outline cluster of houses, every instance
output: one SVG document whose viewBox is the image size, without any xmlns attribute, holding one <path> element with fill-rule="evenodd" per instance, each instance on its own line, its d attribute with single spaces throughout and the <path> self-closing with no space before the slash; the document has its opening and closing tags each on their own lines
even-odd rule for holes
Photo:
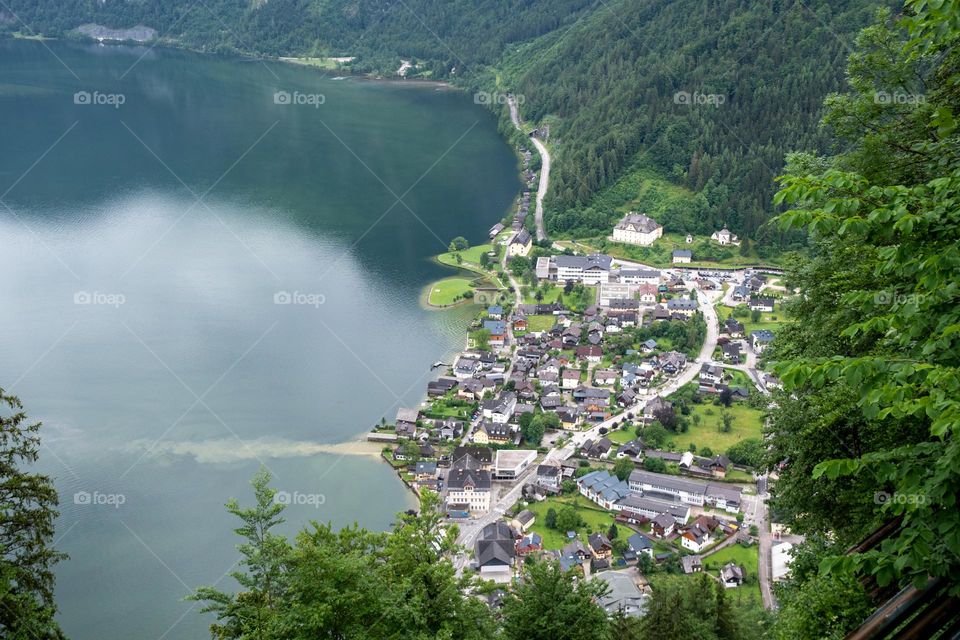
<svg viewBox="0 0 960 640">
<path fill-rule="evenodd" d="M 527 557 L 548 558 L 557 561 L 564 570 L 579 570 L 584 579 L 605 581 L 607 588 L 599 603 L 610 615 L 621 612 L 628 616 L 642 616 L 645 612 L 650 590 L 642 590 L 631 576 L 620 572 L 597 572 L 610 567 L 613 556 L 613 544 L 603 533 L 589 534 L 586 545 L 571 531 L 569 543 L 559 550 L 544 550 L 541 536 L 529 530 L 536 518 L 532 512 L 524 510 L 509 522 L 502 520 L 489 524 L 482 529 L 474 545 L 475 568 L 483 578 L 503 584 L 513 580 L 521 562 Z M 629 539 L 644 550 L 634 551 L 632 547 L 628 553 L 635 561 L 638 554 L 653 546 L 647 541 L 648 547 L 633 538 L 644 538 L 637 534 Z"/>
<path fill-rule="evenodd" d="M 530 167 L 532 155 L 528 149 L 521 148 L 520 152 L 523 159 L 523 174 L 526 185 L 518 199 L 517 210 L 513 216 L 511 226 L 511 234 L 507 242 L 507 252 L 510 257 L 528 255 L 532 247 L 532 235 L 524 228 L 531 204 L 531 192 L 537 180 L 537 174 Z M 494 239 L 507 228 L 503 223 L 496 223 L 489 231 L 489 238 Z"/>
</svg>

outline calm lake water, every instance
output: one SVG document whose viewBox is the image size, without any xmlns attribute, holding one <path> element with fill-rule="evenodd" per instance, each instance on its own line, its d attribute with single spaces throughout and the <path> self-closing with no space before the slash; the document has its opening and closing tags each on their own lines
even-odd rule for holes
<svg viewBox="0 0 960 640">
<path fill-rule="evenodd" d="M 426 283 L 449 272 L 429 260 L 456 234 L 477 242 L 509 206 L 519 187 L 514 156 L 497 134 L 494 118 L 465 95 L 436 87 L 333 79 L 315 70 L 139 48 L 0 42 L 0 379 L 45 426 L 41 468 L 54 477 L 62 500 L 57 546 L 72 557 L 58 568 L 57 596 L 66 633 L 74 639 L 203 638 L 210 620 L 182 599 L 197 585 L 234 586 L 227 574 L 236 560 L 234 522 L 222 507 L 230 496 L 250 501 L 249 480 L 262 463 L 275 474 L 275 487 L 293 496 L 285 531 L 296 531 L 310 519 L 383 528 L 413 501 L 388 467 L 375 458 L 324 453 L 322 446 L 350 440 L 383 417 L 422 398 L 431 363 L 459 348 L 469 311 L 429 312 L 417 300 Z"/>
</svg>

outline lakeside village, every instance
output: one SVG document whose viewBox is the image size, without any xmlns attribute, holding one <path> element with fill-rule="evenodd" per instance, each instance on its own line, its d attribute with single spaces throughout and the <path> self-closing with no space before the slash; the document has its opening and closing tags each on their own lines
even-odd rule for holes
<svg viewBox="0 0 960 640">
<path fill-rule="evenodd" d="M 529 557 L 553 557 L 564 567 L 610 583 L 605 608 L 641 616 L 651 589 L 649 577 L 659 572 L 692 574 L 707 571 L 751 606 L 773 606 L 770 582 L 787 575 L 792 535 L 768 521 L 765 501 L 768 476 L 752 473 L 761 450 L 762 426 L 770 389 L 780 387 L 762 356 L 786 318 L 779 306 L 789 293 L 779 282 L 777 270 L 696 270 L 688 267 L 690 252 L 674 251 L 674 267 L 660 270 L 598 254 L 578 255 L 564 245 L 535 246 L 523 222 L 530 203 L 528 190 L 521 195 L 512 229 L 499 223 L 490 230 L 490 243 L 470 248 L 458 238 L 439 261 L 472 272 L 471 292 L 457 301 L 481 307 L 469 330 L 468 347 L 449 364 L 436 363 L 440 375 L 427 385 L 427 400 L 417 407 L 399 409 L 392 424 L 385 417 L 367 438 L 384 444 L 383 456 L 416 494 L 427 489 L 440 495 L 449 522 L 457 524 L 464 555 L 454 559 L 456 567 L 505 586 L 521 577 L 520 565 Z M 645 215 L 630 213 L 613 229 L 613 241 L 643 246 L 657 242 L 663 228 Z M 736 243 L 737 238 L 724 229 L 712 236 L 718 244 Z"/>
</svg>

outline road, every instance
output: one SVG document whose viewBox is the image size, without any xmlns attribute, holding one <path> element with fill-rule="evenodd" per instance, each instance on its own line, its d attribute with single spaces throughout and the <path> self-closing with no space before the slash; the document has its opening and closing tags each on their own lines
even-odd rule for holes
<svg viewBox="0 0 960 640">
<path fill-rule="evenodd" d="M 542 241 L 547 238 L 543 221 L 543 201 L 549 185 L 549 178 L 551 167 L 551 157 L 544 143 L 531 135 L 530 139 L 539 152 L 541 159 L 541 167 L 538 188 L 535 199 L 535 215 L 536 237 L 537 241 Z M 517 129 L 523 132 L 522 126 L 516 101 L 511 94 L 508 99 L 511 120 Z"/>
<path fill-rule="evenodd" d="M 754 502 L 754 511 L 752 515 L 753 523 L 758 527 L 759 535 L 758 578 L 764 607 L 769 610 L 776 607 L 776 601 L 773 594 L 772 585 L 772 538 L 768 518 L 768 510 L 766 500 L 767 479 L 764 475 L 759 480 L 757 484 L 758 493 Z"/>
</svg>

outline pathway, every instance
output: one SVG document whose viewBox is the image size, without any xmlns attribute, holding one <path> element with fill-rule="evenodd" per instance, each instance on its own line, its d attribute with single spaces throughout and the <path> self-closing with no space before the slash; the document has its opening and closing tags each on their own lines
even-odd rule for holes
<svg viewBox="0 0 960 640">
<path fill-rule="evenodd" d="M 535 201 L 536 238 L 538 242 L 546 239 L 546 235 L 543 220 L 543 200 L 548 188 L 551 165 L 551 157 L 544 143 L 535 137 L 529 136 L 532 142 L 539 152 L 541 159 L 541 165 L 539 183 Z M 511 94 L 508 98 L 511 119 L 515 127 L 523 133 L 522 125 L 516 101 Z"/>
</svg>

